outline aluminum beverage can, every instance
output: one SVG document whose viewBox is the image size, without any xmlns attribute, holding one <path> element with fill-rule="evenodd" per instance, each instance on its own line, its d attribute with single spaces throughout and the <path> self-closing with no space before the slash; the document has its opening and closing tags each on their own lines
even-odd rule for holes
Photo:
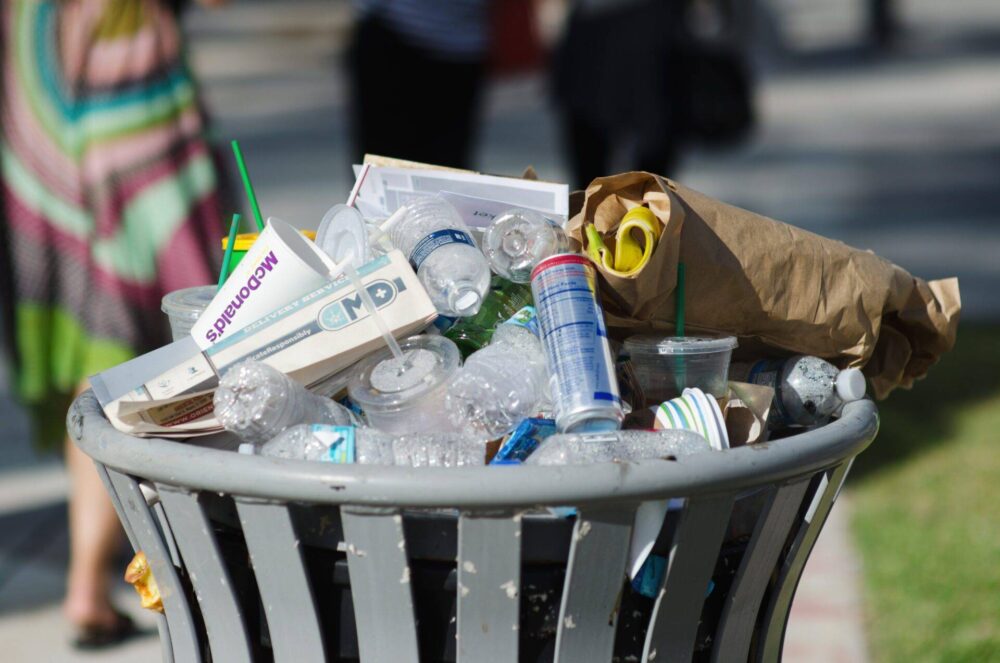
<svg viewBox="0 0 1000 663">
<path fill-rule="evenodd" d="M 541 338 L 552 380 L 552 387 L 556 425 L 560 432 L 603 432 L 620 429 L 624 415 L 602 309 L 598 299 L 596 270 L 588 258 L 575 254 L 557 254 L 543 260 L 534 269 L 531 276 L 531 286 L 541 330 Z"/>
</svg>

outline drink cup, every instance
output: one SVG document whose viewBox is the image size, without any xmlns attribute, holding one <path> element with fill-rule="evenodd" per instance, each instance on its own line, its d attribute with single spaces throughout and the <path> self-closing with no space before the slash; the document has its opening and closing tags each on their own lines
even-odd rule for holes
<svg viewBox="0 0 1000 663">
<path fill-rule="evenodd" d="M 652 404 L 661 403 L 681 394 L 685 388 L 694 387 L 717 397 L 724 397 L 727 391 L 727 377 L 731 354 L 737 343 L 735 337 L 672 337 L 641 335 L 626 339 L 624 346 L 631 359 L 634 372 L 647 403 Z"/>
<path fill-rule="evenodd" d="M 325 254 L 290 225 L 278 219 L 270 218 L 267 225 L 192 328 L 191 332 L 198 346 L 204 350 L 280 307 L 323 286 L 336 266 Z"/>
<path fill-rule="evenodd" d="M 694 431 L 702 435 L 713 449 L 720 450 L 729 448 L 728 436 L 721 410 L 715 397 L 697 388 L 686 388 L 682 395 L 662 403 L 656 408 L 656 429 L 681 429 Z"/>
<path fill-rule="evenodd" d="M 213 285 L 191 287 L 173 291 L 165 295 L 162 300 L 161 309 L 168 316 L 173 340 L 177 342 L 190 334 L 192 327 L 216 295 L 217 287 Z"/>
<path fill-rule="evenodd" d="M 399 342 L 407 364 L 403 366 L 387 348 L 371 356 L 360 365 L 348 388 L 350 399 L 360 406 L 369 425 L 386 432 L 402 434 L 411 433 L 429 433 L 454 430 L 445 410 L 445 396 L 449 385 L 457 375 L 461 361 L 457 345 L 445 337 L 433 335 L 412 336 Z"/>
<path fill-rule="evenodd" d="M 228 265 L 227 274 L 231 274 L 242 260 L 259 236 L 259 233 L 241 233 L 236 236 Z M 316 232 L 311 230 L 300 230 L 299 232 L 305 237 L 314 241 L 316 240 Z M 228 245 L 228 236 L 221 237 L 221 248 L 224 253 Z"/>
</svg>

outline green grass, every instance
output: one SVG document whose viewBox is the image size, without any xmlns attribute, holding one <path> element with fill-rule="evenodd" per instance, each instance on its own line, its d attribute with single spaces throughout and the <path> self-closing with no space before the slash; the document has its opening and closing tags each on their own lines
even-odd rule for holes
<svg viewBox="0 0 1000 663">
<path fill-rule="evenodd" d="M 854 497 L 854 535 L 863 560 L 868 634 L 874 661 L 915 663 L 926 661 L 956 663 L 1000 661 L 1000 327 L 970 327 L 961 329 L 956 347 L 912 392 L 897 392 L 881 405 L 881 432 L 872 446 L 857 460 L 849 486 Z"/>
</svg>

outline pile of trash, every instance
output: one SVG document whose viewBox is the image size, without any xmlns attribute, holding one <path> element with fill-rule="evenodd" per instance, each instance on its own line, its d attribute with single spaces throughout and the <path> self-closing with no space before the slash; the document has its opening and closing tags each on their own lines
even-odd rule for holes
<svg viewBox="0 0 1000 663">
<path fill-rule="evenodd" d="M 174 332 L 174 343 L 92 378 L 93 389 L 113 426 L 136 436 L 185 438 L 228 431 L 239 438 L 244 453 L 319 462 L 448 467 L 478 465 L 567 464 L 671 458 L 751 444 L 831 421 L 847 402 L 866 397 L 866 379 L 859 367 L 833 364 L 856 350 L 848 344 L 824 358 L 794 351 L 780 331 L 757 334 L 725 329 L 727 298 L 732 279 L 692 285 L 693 277 L 706 269 L 690 263 L 691 251 L 674 218 L 694 215 L 672 186 L 652 190 L 645 179 L 622 175 L 622 188 L 609 200 L 610 177 L 594 182 L 577 214 L 571 216 L 566 185 L 424 168 L 368 164 L 357 168 L 358 180 L 347 202 L 331 208 L 312 235 L 273 217 L 263 222 L 249 187 L 260 233 L 237 236 L 238 217 L 228 238 L 221 283 L 169 293 L 162 302 Z M 957 286 L 930 286 L 909 276 L 942 319 L 936 345 L 920 334 L 925 347 L 950 348 L 957 322 Z M 718 315 L 690 300 L 711 287 Z M 799 255 L 785 257 L 799 272 L 813 248 L 798 243 Z M 647 294 L 658 283 L 667 283 L 671 300 Z M 850 318 L 832 310 L 825 313 L 831 325 Z M 776 308 L 792 308 L 771 292 Z M 807 294 L 789 286 L 785 298 Z M 643 310 L 645 301 L 660 302 L 656 310 Z M 752 347 L 741 353 L 741 340 L 750 337 Z M 844 330 L 824 330 L 827 341 Z"/>
</svg>

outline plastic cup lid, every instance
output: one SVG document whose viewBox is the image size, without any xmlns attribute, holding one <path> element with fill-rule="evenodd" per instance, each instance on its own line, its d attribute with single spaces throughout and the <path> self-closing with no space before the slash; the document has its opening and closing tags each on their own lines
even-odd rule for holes
<svg viewBox="0 0 1000 663">
<path fill-rule="evenodd" d="M 651 335 L 636 335 L 625 340 L 624 345 L 629 354 L 664 355 L 689 355 L 717 353 L 731 351 L 736 348 L 738 344 L 736 338 L 731 336 L 723 337 L 686 336 L 682 337 L 670 337 Z"/>
<path fill-rule="evenodd" d="M 424 396 L 450 381 L 458 369 L 460 361 L 459 350 L 453 341 L 442 336 L 430 335 L 411 336 L 399 344 L 409 364 L 405 369 L 387 347 L 362 362 L 348 387 L 349 397 L 364 409 L 382 410 L 403 408 L 418 404 Z"/>
<path fill-rule="evenodd" d="M 353 256 L 359 264 L 367 261 L 369 251 L 368 230 L 363 217 L 357 209 L 340 204 L 329 209 L 321 221 L 316 234 L 315 242 L 330 258 L 339 263 Z"/>
<path fill-rule="evenodd" d="M 218 286 L 206 285 L 182 289 L 173 291 L 164 296 L 161 303 L 161 310 L 168 315 L 177 318 L 184 318 L 197 319 L 216 295 Z"/>
</svg>

